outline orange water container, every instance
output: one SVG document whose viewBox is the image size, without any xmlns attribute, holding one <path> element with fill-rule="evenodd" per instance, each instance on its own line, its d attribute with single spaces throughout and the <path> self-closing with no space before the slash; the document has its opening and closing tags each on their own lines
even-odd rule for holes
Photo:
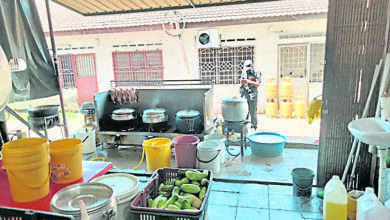
<svg viewBox="0 0 390 220">
<path fill-rule="evenodd" d="M 277 84 L 275 78 L 270 78 L 266 80 L 265 87 L 265 96 L 268 98 L 276 98 L 278 94 L 277 91 Z"/>
<path fill-rule="evenodd" d="M 298 97 L 296 101 L 294 103 L 294 117 L 297 118 L 302 118 L 300 119 L 306 118 L 306 104 L 303 100 L 303 97 Z"/>
<path fill-rule="evenodd" d="M 292 118 L 293 106 L 294 105 L 290 102 L 280 102 L 280 117 L 283 118 Z"/>
<path fill-rule="evenodd" d="M 69 139 L 58 140 L 51 142 L 49 147 L 51 159 L 50 163 L 51 167 L 51 177 L 52 181 L 56 183 L 63 184 L 73 182 L 81 178 L 82 176 L 82 143 L 80 139 L 69 138 Z"/>
<path fill-rule="evenodd" d="M 49 156 L 47 139 L 42 138 L 25 138 L 9 142 L 4 145 L 2 150 L 3 160 L 3 166 L 7 171 L 11 194 L 14 201 L 17 202 L 28 202 L 40 199 L 48 195 L 50 189 L 49 184 L 50 173 L 49 166 Z"/>
<path fill-rule="evenodd" d="M 293 94 L 292 89 L 292 82 L 291 78 L 282 78 L 280 85 L 279 97 L 280 96 L 282 98 L 291 98 Z"/>
</svg>

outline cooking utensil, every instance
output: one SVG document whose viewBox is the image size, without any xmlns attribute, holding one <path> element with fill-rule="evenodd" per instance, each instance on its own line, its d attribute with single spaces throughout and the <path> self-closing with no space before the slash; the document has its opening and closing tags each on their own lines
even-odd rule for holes
<svg viewBox="0 0 390 220">
<path fill-rule="evenodd" d="M 181 110 L 176 113 L 176 128 L 180 133 L 184 133 L 186 134 L 191 133 L 195 133 L 201 131 L 202 124 L 201 123 L 200 112 L 195 110 Z"/>
<path fill-rule="evenodd" d="M 144 123 L 153 124 L 164 122 L 168 121 L 168 116 L 166 110 L 162 108 L 154 108 L 152 109 L 147 109 L 143 112 L 142 119 Z"/>
<path fill-rule="evenodd" d="M 77 219 L 81 219 L 81 215 L 80 211 L 79 202 L 81 200 L 85 203 L 88 215 L 90 220 L 108 220 L 113 218 L 117 214 L 117 209 L 115 197 L 112 188 L 104 184 L 100 183 L 82 183 L 69 186 L 57 192 L 53 197 L 50 204 L 51 211 L 58 213 L 69 215 L 73 215 Z"/>
<path fill-rule="evenodd" d="M 128 210 L 132 199 L 136 196 L 139 191 L 139 182 L 137 177 L 129 174 L 116 173 L 118 174 L 111 174 L 100 176 L 90 182 L 96 182 L 105 184 L 109 186 L 113 189 L 116 199 L 117 208 L 118 210 L 115 219 L 122 220 L 131 219 L 131 215 L 130 217 Z"/>
<path fill-rule="evenodd" d="M 121 108 L 113 111 L 111 116 L 113 120 L 118 121 L 126 121 L 136 119 L 136 113 L 135 109 L 129 108 Z"/>
<path fill-rule="evenodd" d="M 59 105 L 43 105 L 41 106 L 36 106 L 27 108 L 26 110 L 28 113 L 29 117 L 45 117 L 49 116 L 58 115 L 58 113 Z"/>
<path fill-rule="evenodd" d="M 222 104 L 222 114 L 225 121 L 243 121 L 245 120 L 248 113 L 248 107 L 246 103 L 246 100 L 242 98 L 224 98 Z"/>
<path fill-rule="evenodd" d="M 31 127 L 39 130 L 48 129 L 49 129 L 59 124 L 59 114 L 45 117 L 28 117 L 28 122 L 30 126 Z"/>
</svg>

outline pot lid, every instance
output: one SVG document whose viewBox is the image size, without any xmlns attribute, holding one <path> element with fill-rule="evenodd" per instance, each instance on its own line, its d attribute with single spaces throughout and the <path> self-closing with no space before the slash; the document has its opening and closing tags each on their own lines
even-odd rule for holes
<svg viewBox="0 0 390 220">
<path fill-rule="evenodd" d="M 131 114 L 135 112 L 135 109 L 129 108 L 120 108 L 122 109 L 117 109 L 113 111 L 113 114 L 118 115 L 126 115 Z"/>
<path fill-rule="evenodd" d="M 54 209 L 66 214 L 75 213 L 80 213 L 80 208 L 78 204 L 78 200 L 83 200 L 86 206 L 87 212 L 92 212 L 110 205 L 113 194 L 113 190 L 108 186 L 104 184 L 100 183 L 82 183 L 69 186 L 57 192 L 53 197 L 50 205 L 52 210 Z"/>
<path fill-rule="evenodd" d="M 30 107 L 25 110 L 28 112 L 37 112 L 50 110 L 54 110 L 58 111 L 59 105 L 41 105 L 43 106 L 38 106 Z"/>
<path fill-rule="evenodd" d="M 159 115 L 164 113 L 167 111 L 163 108 L 154 108 L 152 109 L 148 109 L 144 110 L 144 114 L 147 115 L 153 115 L 157 114 Z"/>
<path fill-rule="evenodd" d="M 183 118 L 190 118 L 195 117 L 200 115 L 200 112 L 195 110 L 181 110 L 177 112 L 176 115 L 177 116 Z"/>
<path fill-rule="evenodd" d="M 216 151 L 221 149 L 222 148 L 221 143 L 221 142 L 214 140 L 205 140 L 207 141 L 200 142 L 197 148 L 198 148 L 199 151 Z"/>
<path fill-rule="evenodd" d="M 128 174 L 123 174 L 117 173 L 119 174 L 112 174 L 104 175 L 100 177 L 94 179 L 90 182 L 96 182 L 105 184 L 109 186 L 113 189 L 114 193 L 119 205 L 122 202 L 131 200 L 138 192 L 139 190 L 139 183 L 138 178 L 132 175 Z"/>
<path fill-rule="evenodd" d="M 242 98 L 238 97 L 228 97 L 230 98 L 225 98 L 224 97 L 223 102 L 233 102 L 235 103 L 244 102 L 246 101 Z"/>
</svg>

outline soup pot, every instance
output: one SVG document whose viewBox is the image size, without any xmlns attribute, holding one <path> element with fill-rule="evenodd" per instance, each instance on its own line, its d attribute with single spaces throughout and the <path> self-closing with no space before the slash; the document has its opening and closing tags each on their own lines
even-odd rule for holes
<svg viewBox="0 0 390 220">
<path fill-rule="evenodd" d="M 227 98 L 223 99 L 222 106 L 222 114 L 225 121 L 233 121 L 231 122 L 239 121 L 243 121 L 246 119 L 248 112 L 248 107 L 245 99 L 237 97 L 232 97 L 234 98 Z"/>
<path fill-rule="evenodd" d="M 176 129 L 181 133 L 187 134 L 192 133 L 197 133 L 201 131 L 202 127 L 202 121 L 200 116 L 200 112 L 195 110 L 181 110 L 176 113 Z"/>
<path fill-rule="evenodd" d="M 79 204 L 79 200 L 81 200 L 85 203 L 88 215 L 90 220 L 109 220 L 114 219 L 117 212 L 117 208 L 116 201 L 112 188 L 110 186 L 100 183 L 82 183 L 69 186 L 57 192 L 53 197 L 51 201 L 50 207 L 52 212 L 68 215 L 72 215 L 76 219 L 80 220 L 81 216 Z"/>
</svg>

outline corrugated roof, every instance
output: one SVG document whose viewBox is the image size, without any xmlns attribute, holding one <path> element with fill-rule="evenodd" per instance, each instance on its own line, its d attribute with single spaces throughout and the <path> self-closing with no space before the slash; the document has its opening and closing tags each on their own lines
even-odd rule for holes
<svg viewBox="0 0 390 220">
<path fill-rule="evenodd" d="M 221 21 L 272 17 L 301 15 L 310 14 L 319 14 L 327 12 L 328 4 L 326 0 L 282 0 L 276 1 L 224 6 L 219 6 L 200 8 L 177 10 L 184 16 L 187 23 Z M 77 30 L 100 29 L 124 27 L 132 27 L 167 23 L 168 20 L 166 16 L 167 11 L 143 12 L 135 13 L 107 15 L 85 16 L 79 14 L 73 11 L 55 3 L 51 3 L 53 25 L 54 31 L 68 31 Z M 42 23 L 45 31 L 48 31 L 47 18 L 44 0 L 36 0 Z"/>
</svg>

